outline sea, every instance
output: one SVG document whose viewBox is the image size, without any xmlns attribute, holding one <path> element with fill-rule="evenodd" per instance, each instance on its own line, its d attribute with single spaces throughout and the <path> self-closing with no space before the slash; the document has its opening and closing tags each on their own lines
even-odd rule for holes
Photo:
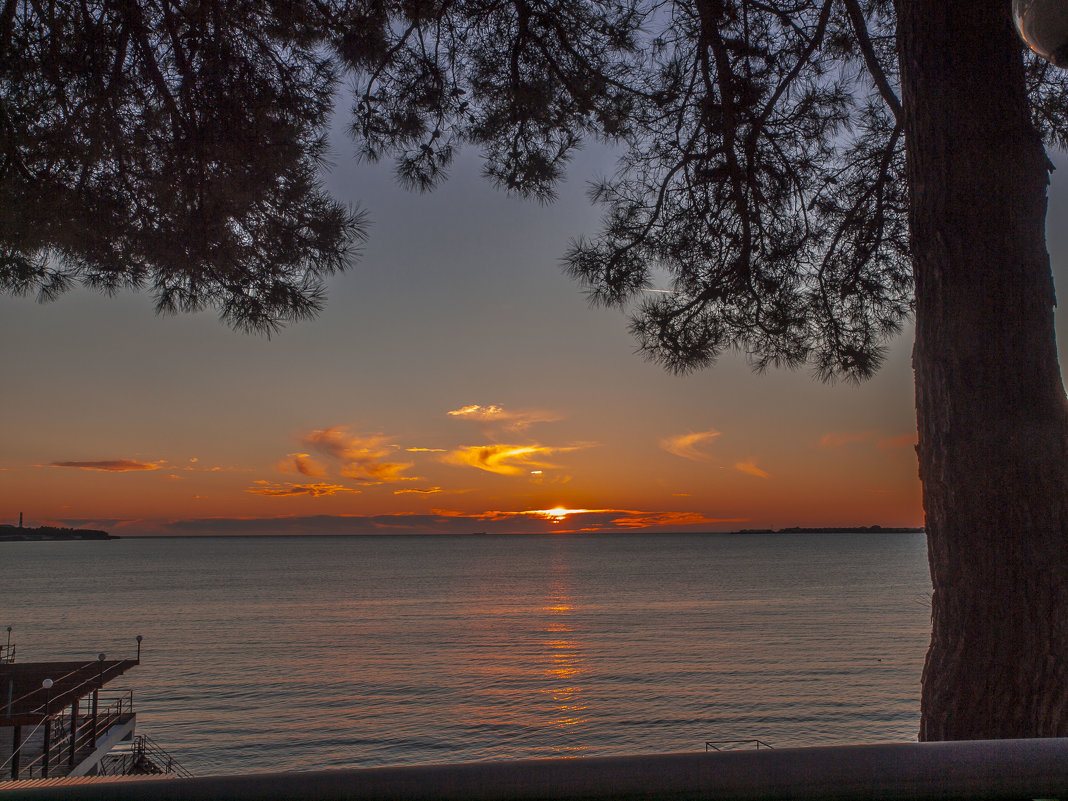
<svg viewBox="0 0 1068 801">
<path fill-rule="evenodd" d="M 133 688 L 139 728 L 195 775 L 529 758 L 702 751 L 710 741 L 758 741 L 776 747 L 916 740 L 919 721 L 920 674 L 930 631 L 930 590 L 924 535 L 914 533 L 325 536 L 125 539 L 103 542 L 0 542 L 0 639 L 11 625 L 18 662 L 134 657 L 141 634 L 141 663 L 112 684 Z"/>
</svg>

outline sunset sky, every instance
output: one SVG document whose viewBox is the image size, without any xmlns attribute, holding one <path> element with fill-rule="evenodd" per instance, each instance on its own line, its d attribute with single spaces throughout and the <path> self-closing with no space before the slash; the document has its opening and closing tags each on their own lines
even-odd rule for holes
<svg viewBox="0 0 1068 801">
<path fill-rule="evenodd" d="M 680 378 L 637 356 L 621 312 L 588 307 L 579 285 L 562 274 L 558 261 L 572 237 L 596 232 L 600 213 L 585 197 L 585 181 L 612 168 L 611 154 L 595 146 L 577 159 L 555 205 L 542 206 L 496 193 L 481 178 L 476 152 L 463 154 L 447 183 L 430 195 L 411 194 L 393 185 L 390 165 L 355 165 L 348 141 L 335 135 L 329 183 L 336 196 L 365 208 L 373 222 L 361 260 L 331 282 L 327 308 L 317 320 L 289 327 L 270 340 L 232 332 L 211 313 L 157 318 L 148 294 L 105 297 L 78 289 L 49 305 L 0 295 L 1 367 L 5 387 L 0 438 L 0 522 L 84 526 L 134 534 L 608 531 L 710 531 L 801 525 L 922 526 L 908 329 L 898 340 L 878 377 L 860 386 L 819 384 L 806 371 L 753 374 L 739 355 L 726 356 L 712 369 Z M 1049 245 L 1059 288 L 1068 286 L 1068 191 L 1055 173 L 1050 198 Z M 1064 352 L 1068 322 L 1061 313 L 1058 328 Z"/>
</svg>

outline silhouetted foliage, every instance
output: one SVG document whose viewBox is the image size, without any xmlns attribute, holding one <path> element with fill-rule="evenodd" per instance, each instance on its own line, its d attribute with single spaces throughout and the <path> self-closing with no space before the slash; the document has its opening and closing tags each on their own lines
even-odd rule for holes
<svg viewBox="0 0 1068 801">
<path fill-rule="evenodd" d="M 883 342 L 910 310 L 911 286 L 900 126 L 893 111 L 897 100 L 888 92 L 889 104 L 880 98 L 864 62 L 867 55 L 883 83 L 893 79 L 893 35 L 882 10 L 873 8 L 861 43 L 845 3 L 827 1 L 784 4 L 708 2 L 672 8 L 672 24 L 656 41 L 642 94 L 641 134 L 629 140 L 620 173 L 597 187 L 594 197 L 608 207 L 604 229 L 594 241 L 579 241 L 568 255 L 569 269 L 587 283 L 598 301 L 621 304 L 665 275 L 672 290 L 642 301 L 633 326 L 642 348 L 677 371 L 709 365 L 726 347 L 741 347 L 756 366 L 813 362 L 820 375 L 868 376 L 879 363 Z"/>
<path fill-rule="evenodd" d="M 619 172 L 595 185 L 591 196 L 607 210 L 600 235 L 576 241 L 564 260 L 597 302 L 630 307 L 640 347 L 676 371 L 706 366 L 727 348 L 742 348 L 755 366 L 812 364 L 820 376 L 868 377 L 880 363 L 885 341 L 911 312 L 911 287 L 893 10 L 886 0 L 735 0 L 568 2 L 557 0 L 409 0 L 405 2 L 38 2 L 6 0 L 0 21 L 0 287 L 52 298 L 76 280 L 104 290 L 149 285 L 164 312 L 215 306 L 231 324 L 259 331 L 315 312 L 322 301 L 322 278 L 345 267 L 350 247 L 364 237 L 363 219 L 325 195 L 318 172 L 334 92 L 347 71 L 355 82 L 352 129 L 360 158 L 393 157 L 400 183 L 426 191 L 445 175 L 457 149 L 467 143 L 482 150 L 487 178 L 508 191 L 549 201 L 572 153 L 589 135 L 613 141 L 622 149 Z M 1066 139 L 1066 85 L 1060 74 L 1034 61 L 1031 68 L 1036 122 L 1051 142 Z"/>
<path fill-rule="evenodd" d="M 311 4 L 236 2 L 49 2 L 5 0 L 0 21 L 0 288 L 52 298 L 76 281 L 111 292 L 123 287 L 151 287 L 160 311 L 189 311 L 212 305 L 234 326 L 268 332 L 283 321 L 311 316 L 322 304 L 322 278 L 344 267 L 351 247 L 363 238 L 362 217 L 325 194 L 319 172 L 325 122 L 329 116 L 338 72 L 320 46 L 326 21 Z"/>
<path fill-rule="evenodd" d="M 352 129 L 361 156 L 372 161 L 388 154 L 397 156 L 397 176 L 404 185 L 428 190 L 444 175 L 457 147 L 466 142 L 480 147 L 485 158 L 485 174 L 496 186 L 544 201 L 550 200 L 570 155 L 587 133 L 619 137 L 635 124 L 635 89 L 641 41 L 639 26 L 650 12 L 639 10 L 635 2 L 494 2 L 490 0 L 462 0 L 455 2 L 375 3 L 375 21 L 364 29 L 363 48 L 354 52 L 341 48 L 347 64 L 359 70 Z"/>
<path fill-rule="evenodd" d="M 677 372 L 708 366 L 726 349 L 741 348 L 754 366 L 811 364 L 819 377 L 866 378 L 881 364 L 886 343 L 912 311 L 912 283 L 893 4 L 884 0 L 693 0 L 689 2 L 583 2 L 516 0 L 512 2 L 379 3 L 347 62 L 358 70 L 353 129 L 360 155 L 370 160 L 395 155 L 400 182 L 425 190 L 441 178 L 460 144 L 475 143 L 485 155 L 486 173 L 499 187 L 548 200 L 570 154 L 589 134 L 617 143 L 622 153 L 617 174 L 597 183 L 590 195 L 607 209 L 600 234 L 576 241 L 563 260 L 596 302 L 629 308 L 641 350 Z M 1031 61 L 1035 121 L 1050 142 L 1063 142 L 1068 126 L 1064 75 Z"/>
</svg>

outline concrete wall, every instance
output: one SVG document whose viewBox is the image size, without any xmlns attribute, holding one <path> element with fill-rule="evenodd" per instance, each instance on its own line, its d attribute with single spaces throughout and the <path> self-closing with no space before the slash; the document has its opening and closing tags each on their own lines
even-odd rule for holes
<svg viewBox="0 0 1068 801">
<path fill-rule="evenodd" d="M 71 779 L 39 787 L 0 785 L 0 795 L 12 799 L 64 798 L 70 801 L 110 799 L 117 801 L 153 801 L 191 799 L 358 801 L 542 801 L 649 801 L 653 799 L 745 801 L 760 799 L 999 799 L 1068 799 L 1068 739 L 914 743 L 822 748 L 696 753 L 564 760 L 535 760 L 389 768 L 356 769 L 139 781 L 107 782 L 70 786 Z"/>
</svg>

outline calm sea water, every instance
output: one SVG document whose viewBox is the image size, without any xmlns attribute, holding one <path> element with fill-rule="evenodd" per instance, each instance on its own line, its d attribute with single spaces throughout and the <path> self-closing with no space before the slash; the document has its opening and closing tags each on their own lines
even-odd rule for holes
<svg viewBox="0 0 1068 801">
<path fill-rule="evenodd" d="M 139 726 L 196 774 L 555 756 L 573 756 L 702 750 L 706 740 L 759 738 L 777 747 L 916 739 L 920 672 L 929 631 L 929 582 L 922 534 L 669 535 L 611 535 L 129 539 L 100 543 L 0 543 L 0 628 L 13 625 L 19 661 L 134 656 L 136 634 L 143 634 L 142 664 L 118 681 L 134 688 Z"/>
</svg>

